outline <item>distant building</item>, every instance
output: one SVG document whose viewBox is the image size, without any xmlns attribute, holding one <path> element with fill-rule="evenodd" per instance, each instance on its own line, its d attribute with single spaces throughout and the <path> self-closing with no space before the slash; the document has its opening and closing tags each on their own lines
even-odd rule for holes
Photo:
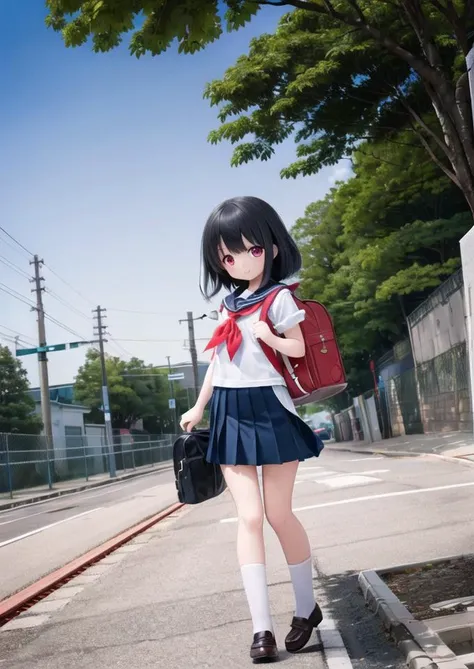
<svg viewBox="0 0 474 669">
<path fill-rule="evenodd" d="M 84 416 L 90 412 L 90 408 L 74 401 L 74 384 L 63 384 L 50 387 L 50 395 L 53 439 L 56 443 L 67 442 L 69 438 L 82 437 L 86 433 L 84 421 Z M 34 388 L 29 391 L 35 402 L 35 412 L 41 416 L 41 394 L 39 388 Z"/>
<path fill-rule="evenodd" d="M 172 373 L 184 373 L 184 379 L 177 382 L 182 389 L 194 389 L 194 382 L 193 371 L 191 362 L 182 362 L 171 365 Z M 203 384 L 205 375 L 209 366 L 209 362 L 198 361 L 198 370 L 199 388 Z M 167 369 L 168 365 L 157 366 L 158 369 Z"/>
</svg>

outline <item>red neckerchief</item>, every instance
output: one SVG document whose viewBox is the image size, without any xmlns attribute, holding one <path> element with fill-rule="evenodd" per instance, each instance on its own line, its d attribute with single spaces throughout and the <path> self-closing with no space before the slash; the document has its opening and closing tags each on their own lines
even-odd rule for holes
<svg viewBox="0 0 474 669">
<path fill-rule="evenodd" d="M 237 319 L 251 314 L 261 308 L 262 302 L 257 303 L 246 309 L 243 309 L 238 312 L 228 312 L 228 318 L 217 327 L 211 339 L 204 350 L 206 351 L 216 347 L 225 342 L 226 344 L 230 360 L 232 360 L 241 345 L 242 339 L 242 333 L 236 322 Z"/>
<path fill-rule="evenodd" d="M 279 286 L 269 294 L 263 296 L 261 301 L 237 312 L 228 311 L 228 318 L 217 327 L 211 339 L 203 351 L 205 351 L 215 348 L 225 342 L 227 346 L 229 357 L 231 361 L 240 347 L 242 340 L 242 333 L 236 322 L 238 318 L 249 315 L 260 309 L 265 301 L 274 299 L 274 293 L 284 288 L 289 289 L 292 293 L 300 285 L 296 283 L 286 286 Z M 259 343 L 272 364 L 282 374 L 282 366 L 280 358 L 276 352 L 267 344 L 260 340 Z M 269 323 L 269 324 L 273 332 L 273 325 Z M 222 304 L 220 311 L 224 308 Z"/>
</svg>

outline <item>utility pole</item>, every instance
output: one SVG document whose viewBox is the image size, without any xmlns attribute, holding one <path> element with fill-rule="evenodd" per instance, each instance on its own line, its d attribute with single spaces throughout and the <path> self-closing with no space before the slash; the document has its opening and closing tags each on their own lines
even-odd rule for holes
<svg viewBox="0 0 474 669">
<path fill-rule="evenodd" d="M 41 406 L 44 433 L 47 441 L 47 449 L 53 448 L 52 435 L 52 425 L 48 370 L 48 362 L 46 352 L 38 352 L 39 371 Z M 32 292 L 36 293 L 36 305 L 38 329 L 38 338 L 40 347 L 46 346 L 45 316 L 43 305 L 42 294 L 45 289 L 42 285 L 44 278 L 40 276 L 40 270 L 43 264 L 43 260 L 39 260 L 38 255 L 35 255 L 33 261 L 30 261 L 30 265 L 34 265 L 35 277 L 30 281 L 36 285 Z"/>
<path fill-rule="evenodd" d="M 105 427 L 106 444 L 108 448 L 109 458 L 109 470 L 111 479 L 116 477 L 116 469 L 113 436 L 111 418 L 106 366 L 105 359 L 104 345 L 107 341 L 104 337 L 106 326 L 102 324 L 103 315 L 107 310 L 98 306 L 93 312 L 97 321 L 97 333 L 99 340 L 99 345 L 102 380 L 102 398 L 104 415 Z"/>
<path fill-rule="evenodd" d="M 192 312 L 187 312 L 188 332 L 190 350 L 192 365 L 193 372 L 195 403 L 196 403 L 198 398 L 199 392 L 199 386 L 198 363 L 196 345 L 194 327 L 194 321 Z"/>
<path fill-rule="evenodd" d="M 170 392 L 171 398 L 170 405 L 170 409 L 173 410 L 174 434 L 177 435 L 178 433 L 178 426 L 177 413 L 176 400 L 174 392 L 174 381 L 169 379 Z M 173 373 L 172 372 L 171 364 L 170 360 L 170 356 L 167 356 L 169 374 Z"/>
</svg>

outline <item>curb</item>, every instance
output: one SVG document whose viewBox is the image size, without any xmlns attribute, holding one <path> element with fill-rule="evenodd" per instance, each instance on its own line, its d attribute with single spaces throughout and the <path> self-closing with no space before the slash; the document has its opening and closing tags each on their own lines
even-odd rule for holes
<svg viewBox="0 0 474 669">
<path fill-rule="evenodd" d="M 136 471 L 115 477 L 93 482 L 86 482 L 80 485 L 70 488 L 58 490 L 53 490 L 47 493 L 37 495 L 29 498 L 18 500 L 13 500 L 3 504 L 0 499 L 0 514 L 4 511 L 19 507 L 27 506 L 39 503 L 67 495 L 82 492 L 88 490 L 115 484 L 132 479 L 171 469 L 173 465 L 170 460 L 162 465 L 146 471 Z"/>
<path fill-rule="evenodd" d="M 29 586 L 12 595 L 0 602 L 0 626 L 3 619 L 12 617 L 29 604 L 59 586 L 78 572 L 99 561 L 138 535 L 185 506 L 181 503 L 176 503 L 123 532 L 99 546 L 89 551 L 80 557 L 73 560 L 64 566 L 50 573 Z"/>
<path fill-rule="evenodd" d="M 449 666 L 449 669 L 468 669 L 433 630 L 423 621 L 415 620 L 409 611 L 381 578 L 379 573 L 401 571 L 430 563 L 433 564 L 445 561 L 450 558 L 440 558 L 435 560 L 405 565 L 401 565 L 381 571 L 369 570 L 360 572 L 358 580 L 366 604 L 374 613 L 378 615 L 387 631 L 394 640 L 405 657 L 409 669 L 437 669 L 441 666 Z"/>
<path fill-rule="evenodd" d="M 406 451 L 391 451 L 382 449 L 370 448 L 366 448 L 334 447 L 332 450 L 337 451 L 361 454 L 376 455 L 382 455 L 388 457 L 425 457 L 441 459 L 451 463 L 455 463 L 468 466 L 469 467 L 474 467 L 474 461 L 468 459 L 461 456 L 452 456 L 434 453 Z"/>
</svg>

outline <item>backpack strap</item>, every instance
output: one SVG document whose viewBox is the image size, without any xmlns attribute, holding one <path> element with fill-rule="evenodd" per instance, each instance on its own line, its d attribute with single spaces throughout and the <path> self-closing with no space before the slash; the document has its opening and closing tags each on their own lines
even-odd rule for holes
<svg viewBox="0 0 474 669">
<path fill-rule="evenodd" d="M 299 283 L 288 285 L 282 285 L 277 288 L 268 295 L 263 302 L 260 315 L 260 320 L 266 322 L 275 334 L 277 334 L 270 319 L 268 315 L 270 309 L 277 295 L 283 290 L 288 289 L 292 293 L 299 287 Z"/>
<path fill-rule="evenodd" d="M 260 320 L 266 322 L 273 334 L 279 336 L 275 329 L 273 324 L 269 316 L 269 311 L 277 295 L 283 290 L 289 288 L 290 290 L 293 286 L 280 286 L 270 293 L 265 299 L 262 304 L 260 315 Z M 283 369 L 284 365 L 280 354 L 277 352 L 266 343 L 261 340 L 258 341 L 267 358 L 278 373 L 283 374 Z"/>
</svg>

